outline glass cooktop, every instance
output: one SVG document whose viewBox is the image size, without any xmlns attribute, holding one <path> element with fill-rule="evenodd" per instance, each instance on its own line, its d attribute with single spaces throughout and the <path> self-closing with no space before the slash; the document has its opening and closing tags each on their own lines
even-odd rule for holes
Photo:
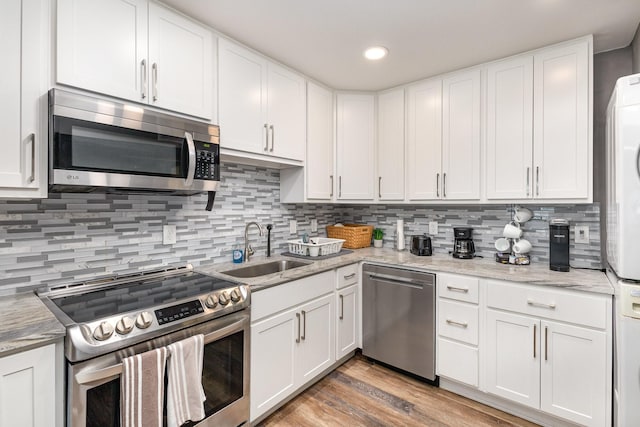
<svg viewBox="0 0 640 427">
<path fill-rule="evenodd" d="M 208 294 L 214 291 L 236 287 L 239 283 L 192 272 L 187 272 L 179 275 L 171 275 L 166 277 L 134 280 L 130 282 L 115 284 L 113 286 L 78 294 L 50 298 L 58 307 L 76 323 L 88 322 L 125 312 L 142 310 L 164 305 L 172 302 Z"/>
</svg>

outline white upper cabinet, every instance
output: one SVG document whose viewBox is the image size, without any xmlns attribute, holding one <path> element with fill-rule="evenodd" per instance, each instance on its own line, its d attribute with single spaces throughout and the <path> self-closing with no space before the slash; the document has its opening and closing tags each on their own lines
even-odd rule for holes
<svg viewBox="0 0 640 427">
<path fill-rule="evenodd" d="M 303 78 L 292 72 L 271 62 L 241 46 L 227 40 L 219 39 L 219 123 L 224 133 L 221 137 L 221 146 L 225 148 L 250 153 L 303 161 L 305 152 L 305 82 Z"/>
<path fill-rule="evenodd" d="M 531 178 L 533 147 L 533 56 L 526 56 L 494 63 L 487 68 L 487 98 L 486 193 L 488 199 L 522 199 L 532 197 Z"/>
<path fill-rule="evenodd" d="M 48 70 L 48 43 L 49 37 L 48 0 L 10 0 L 3 2 L 0 18 L 0 55 L 3 59 L 3 64 L 0 68 L 0 97 L 2 101 L 0 108 L 0 127 L 2 156 L 0 156 L 0 198 L 39 198 L 47 196 L 46 170 L 47 123 L 46 119 Z"/>
<path fill-rule="evenodd" d="M 443 199 L 452 200 L 480 200 L 480 110 L 481 106 L 480 69 L 455 74 L 443 80 L 442 146 L 442 185 L 441 190 Z"/>
<path fill-rule="evenodd" d="M 374 200 L 374 137 L 375 127 L 374 96 L 366 94 L 337 94 L 336 116 L 337 138 L 336 144 L 337 148 L 338 200 Z"/>
<path fill-rule="evenodd" d="M 213 99 L 213 34 L 206 28 L 157 4 L 142 0 L 58 0 L 57 5 L 57 64 L 56 81 L 60 83 L 112 96 L 144 103 L 204 118 L 211 118 Z"/>
<path fill-rule="evenodd" d="M 404 136 L 405 124 L 405 101 L 403 88 L 378 94 L 378 116 L 377 153 L 377 192 L 379 200 L 396 200 L 400 201 L 404 199 L 404 187 L 405 171 L 404 162 L 405 158 L 404 154 L 405 140 Z"/>
<path fill-rule="evenodd" d="M 441 155 L 442 151 L 442 81 L 438 78 L 410 86 L 407 90 L 408 105 L 407 110 L 407 157 L 406 155 L 408 193 L 407 197 L 408 201 L 436 200 L 440 198 Z"/>
<path fill-rule="evenodd" d="M 201 117 L 211 117 L 213 98 L 213 37 L 210 31 L 188 19 L 154 3 L 149 3 L 149 61 L 151 69 L 151 103 L 156 106 Z"/>
<path fill-rule="evenodd" d="M 560 199 L 591 199 L 592 186 L 591 155 L 592 149 L 590 83 L 590 43 L 583 41 L 575 44 L 547 49 L 534 55 L 534 144 L 535 192 L 534 197 L 547 200 Z"/>
<path fill-rule="evenodd" d="M 334 184 L 333 125 L 333 93 L 309 81 L 307 88 L 307 147 L 305 167 L 306 171 L 306 194 L 308 199 L 331 200 L 334 194 Z"/>
</svg>

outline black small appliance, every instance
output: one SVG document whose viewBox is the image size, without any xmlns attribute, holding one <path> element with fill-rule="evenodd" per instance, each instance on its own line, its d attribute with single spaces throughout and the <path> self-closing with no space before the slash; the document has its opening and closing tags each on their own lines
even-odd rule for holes
<svg viewBox="0 0 640 427">
<path fill-rule="evenodd" d="M 410 252 L 415 255 L 420 256 L 432 256 L 432 246 L 430 237 L 425 234 L 421 235 L 415 235 L 411 236 L 411 243 Z"/>
<path fill-rule="evenodd" d="M 564 219 L 554 219 L 550 221 L 549 229 L 550 261 L 550 270 L 565 272 L 570 271 L 569 258 L 569 243 L 570 239 L 569 234 L 569 221 Z"/>
<path fill-rule="evenodd" d="M 472 234 L 473 228 L 469 227 L 454 227 L 454 246 L 453 257 L 460 259 L 472 259 L 475 255 L 475 248 L 474 243 L 472 238 Z"/>
</svg>

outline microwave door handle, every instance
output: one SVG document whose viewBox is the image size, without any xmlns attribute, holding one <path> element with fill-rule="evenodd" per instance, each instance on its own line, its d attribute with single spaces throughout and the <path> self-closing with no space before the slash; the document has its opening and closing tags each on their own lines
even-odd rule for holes
<svg viewBox="0 0 640 427">
<path fill-rule="evenodd" d="M 196 160 L 196 151 L 195 146 L 192 135 L 188 132 L 185 132 L 185 138 L 187 143 L 188 153 L 188 165 L 187 176 L 184 183 L 186 187 L 190 187 L 193 183 L 194 178 L 195 174 Z"/>
</svg>

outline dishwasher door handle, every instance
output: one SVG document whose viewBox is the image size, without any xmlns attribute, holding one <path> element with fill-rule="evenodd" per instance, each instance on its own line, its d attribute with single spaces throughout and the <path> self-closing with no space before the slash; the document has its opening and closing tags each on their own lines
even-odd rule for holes
<svg viewBox="0 0 640 427">
<path fill-rule="evenodd" d="M 368 273 L 370 279 L 372 280 L 391 283 L 403 286 L 411 287 L 419 289 L 429 286 L 433 286 L 433 283 L 429 283 L 413 279 L 392 276 L 383 274 L 375 273 Z"/>
</svg>

